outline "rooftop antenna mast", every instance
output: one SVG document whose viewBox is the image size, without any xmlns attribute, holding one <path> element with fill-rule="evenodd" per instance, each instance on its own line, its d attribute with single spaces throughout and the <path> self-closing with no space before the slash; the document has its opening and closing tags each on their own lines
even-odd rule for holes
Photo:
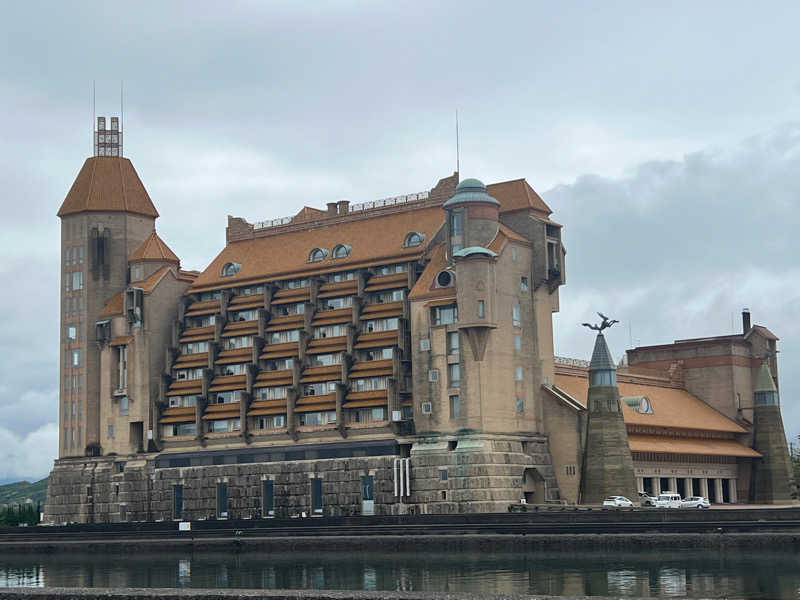
<svg viewBox="0 0 800 600">
<path fill-rule="evenodd" d="M 96 141 L 97 143 L 95 130 L 96 118 L 96 82 L 97 81 L 93 80 L 93 111 L 92 126 L 91 128 L 93 140 L 92 143 L 92 156 L 97 156 Z"/>
<path fill-rule="evenodd" d="M 123 126 L 123 107 L 124 89 L 123 87 L 124 83 L 121 79 L 120 86 L 120 114 L 119 137 L 119 156 L 122 157 L 123 155 L 123 137 L 122 139 L 124 129 Z"/>
<path fill-rule="evenodd" d="M 456 123 L 456 131 L 457 153 L 457 167 L 456 172 L 460 174 L 460 136 L 459 129 L 458 112 L 456 109 L 455 113 Z"/>
</svg>

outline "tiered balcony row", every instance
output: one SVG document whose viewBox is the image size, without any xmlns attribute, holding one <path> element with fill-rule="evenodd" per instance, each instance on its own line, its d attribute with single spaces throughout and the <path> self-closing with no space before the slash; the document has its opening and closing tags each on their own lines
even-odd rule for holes
<svg viewBox="0 0 800 600">
<path fill-rule="evenodd" d="M 406 296 L 414 280 L 414 265 L 409 265 L 411 271 L 371 275 L 364 270 L 340 281 L 309 280 L 303 285 L 280 288 L 272 284 L 258 288 L 259 293 L 237 294 L 230 289 L 187 299 L 175 323 L 163 381 L 159 430 L 164 442 L 207 442 L 216 438 L 241 437 L 246 442 L 279 434 L 298 439 L 303 432 L 331 431 L 345 437 L 350 429 L 389 427 L 394 413 L 410 419 L 410 362 L 407 358 L 409 305 Z"/>
</svg>

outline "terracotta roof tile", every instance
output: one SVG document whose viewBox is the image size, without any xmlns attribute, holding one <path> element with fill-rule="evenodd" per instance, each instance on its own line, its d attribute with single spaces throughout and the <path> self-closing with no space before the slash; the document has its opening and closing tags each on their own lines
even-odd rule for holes
<svg viewBox="0 0 800 600">
<path fill-rule="evenodd" d="M 57 213 L 59 217 L 88 211 L 121 212 L 125 211 L 152 217 L 158 217 L 158 213 L 129 159 L 118 157 L 89 157 L 85 162 Z"/>
<path fill-rule="evenodd" d="M 100 317 L 107 317 L 121 315 L 124 311 L 124 292 L 119 292 L 110 299 L 101 310 L 98 315 Z"/>
<path fill-rule="evenodd" d="M 443 243 L 433 248 L 430 254 L 430 260 L 409 294 L 409 299 L 412 300 L 441 297 L 445 297 L 455 295 L 455 289 L 451 287 L 449 288 L 434 288 L 433 285 L 437 274 L 447 266 L 446 257 L 446 244 Z"/>
<path fill-rule="evenodd" d="M 628 438 L 631 451 L 636 452 L 650 452 L 680 454 L 726 456 L 741 457 L 761 457 L 760 453 L 734 440 L 689 438 L 680 438 L 664 436 L 656 436 L 636 434 L 629 434 Z"/>
<path fill-rule="evenodd" d="M 140 288 L 147 292 L 151 292 L 158 284 L 166 273 L 172 271 L 172 267 L 169 265 L 165 265 L 143 280 L 130 282 L 130 286 Z"/>
<path fill-rule="evenodd" d="M 739 425 L 685 390 L 649 385 L 619 382 L 618 385 L 621 397 L 634 396 L 646 396 L 653 409 L 652 415 L 639 413 L 625 403 L 621 402 L 623 415 L 626 425 L 639 425 L 659 427 L 744 433 L 744 429 Z M 588 392 L 588 378 L 570 375 L 556 374 L 556 386 L 566 392 L 581 404 L 585 404 Z"/>
<path fill-rule="evenodd" d="M 553 212 L 537 193 L 533 189 L 524 178 L 487 185 L 487 192 L 501 203 L 500 212 L 507 212 L 525 209 L 532 209 L 547 216 Z"/>
<path fill-rule="evenodd" d="M 431 239 L 444 222 L 444 213 L 440 206 L 380 216 L 368 219 L 346 221 L 328 226 L 261 237 L 229 243 L 194 283 L 194 289 L 228 286 L 247 281 L 265 281 L 334 270 L 344 270 L 371 263 L 414 260 L 424 252 L 424 246 L 404 248 L 403 243 L 408 232 L 413 231 L 424 233 L 427 239 Z M 348 257 L 337 259 L 329 257 L 319 263 L 308 263 L 309 252 L 316 247 L 331 249 L 338 243 L 348 244 L 353 247 Z M 230 261 L 243 265 L 238 273 L 231 277 L 221 277 L 222 267 Z"/>
<path fill-rule="evenodd" d="M 147 260 L 164 261 L 180 263 L 179 258 L 174 253 L 157 234 L 154 229 L 152 232 L 139 247 L 129 257 L 128 261 Z"/>
</svg>

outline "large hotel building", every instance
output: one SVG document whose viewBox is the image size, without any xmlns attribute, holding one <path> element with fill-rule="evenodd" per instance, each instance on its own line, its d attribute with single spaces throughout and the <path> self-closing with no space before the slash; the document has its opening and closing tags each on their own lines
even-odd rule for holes
<svg viewBox="0 0 800 600">
<path fill-rule="evenodd" d="M 619 492 L 675 490 L 685 496 L 702 494 L 717 503 L 788 503 L 795 494 L 777 392 L 776 336 L 744 315 L 742 333 L 628 350 L 622 367 L 614 365 L 600 335 L 592 362 L 554 357 L 552 322 L 566 278 L 562 226 L 551 218 L 551 210 L 524 179 L 488 184 L 453 173 L 428 191 L 355 205 L 345 201 L 304 208 L 294 216 L 253 223 L 229 216 L 225 247 L 203 271 L 187 271 L 155 230 L 158 213 L 131 162 L 122 157 L 117 119 L 99 120 L 95 156 L 86 160 L 61 206 L 60 454 L 51 475 L 45 518 L 51 522 L 231 518 L 307 515 L 506 512 L 511 504 L 595 502 L 598 496 Z M 626 483 L 608 476 L 623 469 Z M 606 422 L 617 434 L 601 434 Z"/>
</svg>

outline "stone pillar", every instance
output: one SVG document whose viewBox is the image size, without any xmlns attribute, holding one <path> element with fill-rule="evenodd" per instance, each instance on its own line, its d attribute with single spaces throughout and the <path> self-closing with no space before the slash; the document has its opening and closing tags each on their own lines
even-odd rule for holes
<svg viewBox="0 0 800 600">
<path fill-rule="evenodd" d="M 737 491 L 736 486 L 738 481 L 734 478 L 729 478 L 729 489 L 730 503 L 734 504 L 738 503 Z"/>
<path fill-rule="evenodd" d="M 710 500 L 711 502 L 711 498 L 709 494 L 708 478 L 700 478 L 700 495 Z"/>
<path fill-rule="evenodd" d="M 693 496 L 694 495 L 693 490 L 693 485 L 692 478 L 685 478 L 684 481 L 685 493 L 685 497 Z"/>
<path fill-rule="evenodd" d="M 720 504 L 724 503 L 723 489 L 722 484 L 722 479 L 716 478 L 714 481 L 715 502 Z"/>
<path fill-rule="evenodd" d="M 677 493 L 678 490 L 677 479 L 678 478 L 672 477 L 670 478 L 669 479 L 669 483 L 670 489 L 669 491 Z"/>
<path fill-rule="evenodd" d="M 644 478 L 642 477 L 637 477 L 637 487 L 639 492 L 644 492 Z"/>
<path fill-rule="evenodd" d="M 661 478 L 657 476 L 650 479 L 652 479 L 652 483 L 653 495 L 657 497 L 661 492 L 660 479 Z"/>
</svg>

